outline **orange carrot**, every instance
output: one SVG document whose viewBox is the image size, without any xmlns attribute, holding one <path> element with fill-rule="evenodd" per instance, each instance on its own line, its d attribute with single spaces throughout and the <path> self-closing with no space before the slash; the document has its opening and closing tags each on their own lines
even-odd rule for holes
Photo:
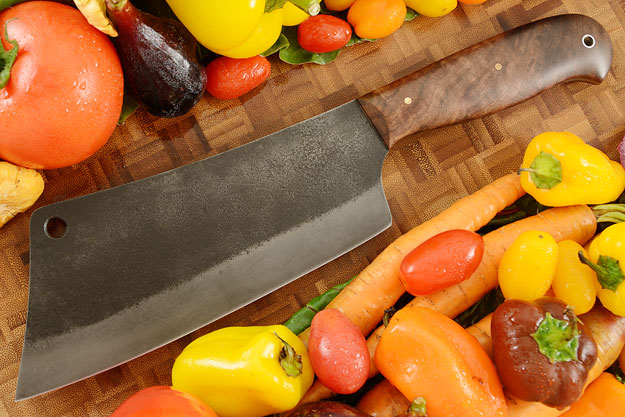
<svg viewBox="0 0 625 417">
<path fill-rule="evenodd" d="M 598 348 L 598 359 L 588 375 L 587 386 L 602 374 L 618 357 L 625 344 L 625 318 L 614 315 L 600 305 L 598 303 L 591 311 L 579 317 L 592 333 Z M 362 398 L 357 407 L 363 411 L 375 417 L 394 417 L 399 404 L 409 404 L 408 400 L 395 388 L 386 379 L 373 388 Z M 534 402 L 527 402 L 507 397 L 508 417 L 556 417 L 561 415 L 567 410 L 559 410 Z M 475 337 L 485 350 L 492 349 L 492 342 L 490 338 L 490 324 L 492 316 L 490 315 L 466 330 Z"/>
<path fill-rule="evenodd" d="M 394 417 L 406 412 L 412 403 L 396 388 L 386 379 L 384 379 L 376 385 L 363 396 L 358 403 L 356 408 L 374 417 Z"/>
<path fill-rule="evenodd" d="M 521 233 L 530 230 L 539 230 L 549 233 L 558 241 L 570 239 L 576 241 L 582 245 L 593 236 L 596 230 L 596 217 L 588 206 L 572 206 L 555 208 L 544 211 L 534 216 L 504 226 L 484 236 L 485 249 L 482 262 L 471 278 L 461 283 L 427 296 L 417 296 L 408 305 L 429 307 L 450 317 L 454 317 L 470 307 L 497 285 L 497 271 L 499 263 L 506 250 Z M 302 402 L 316 401 L 333 395 L 331 391 L 316 381 L 303 398 Z M 375 350 L 384 328 L 380 327 L 369 336 L 367 343 L 371 357 L 374 357 Z M 377 374 L 377 370 L 371 360 L 370 377 Z"/>
<path fill-rule="evenodd" d="M 392 307 L 405 291 L 399 277 L 399 267 L 404 256 L 429 238 L 446 230 L 456 229 L 477 230 L 486 224 L 499 212 L 513 203 L 524 194 L 518 174 L 508 174 L 472 194 L 461 199 L 432 219 L 414 228 L 393 242 L 344 289 L 338 295 L 327 307 L 342 311 L 366 336 L 382 319 L 386 308 Z M 309 329 L 299 335 L 307 345 Z"/>
</svg>

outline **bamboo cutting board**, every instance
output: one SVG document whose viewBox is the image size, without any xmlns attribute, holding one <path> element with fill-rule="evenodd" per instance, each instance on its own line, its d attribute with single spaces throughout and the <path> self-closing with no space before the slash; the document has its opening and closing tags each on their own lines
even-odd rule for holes
<svg viewBox="0 0 625 417">
<path fill-rule="evenodd" d="M 406 24 L 391 37 L 345 49 L 334 63 L 323 66 L 312 65 L 290 66 L 272 57 L 272 76 L 264 86 L 236 100 L 218 101 L 206 95 L 190 114 L 173 120 L 157 119 L 140 110 L 117 130 L 106 146 L 87 161 L 69 168 L 45 171 L 46 189 L 33 209 L 17 217 L 0 230 L 0 416 L 30 417 L 41 416 L 107 416 L 125 399 L 144 387 L 171 384 L 170 373 L 174 359 L 191 340 L 219 327 L 234 325 L 263 325 L 283 322 L 311 298 L 358 273 L 387 245 L 401 234 L 439 213 L 457 199 L 518 168 L 526 144 L 537 134 L 551 130 L 569 130 L 617 159 L 616 147 L 625 130 L 625 0 L 487 0 L 486 4 L 471 6 L 460 5 L 452 14 L 436 19 L 420 17 Z M 614 44 L 614 63 L 606 79 L 599 87 L 576 82 L 558 86 L 520 105 L 474 121 L 413 135 L 397 144 L 388 155 L 383 168 L 383 182 L 393 217 L 393 227 L 349 253 L 250 305 L 177 341 L 116 368 L 48 394 L 15 404 L 14 397 L 26 320 L 28 291 L 28 219 L 34 208 L 144 178 L 233 148 L 352 100 L 428 64 L 505 30 L 545 17 L 564 13 L 581 13 L 595 18 L 607 29 Z"/>
</svg>

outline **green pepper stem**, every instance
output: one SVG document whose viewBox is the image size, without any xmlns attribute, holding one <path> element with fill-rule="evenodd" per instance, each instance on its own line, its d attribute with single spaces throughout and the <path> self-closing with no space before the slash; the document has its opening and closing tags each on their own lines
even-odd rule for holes
<svg viewBox="0 0 625 417">
<path fill-rule="evenodd" d="M 10 40 L 8 36 L 8 23 L 16 18 L 6 20 L 4 31 L 4 37 L 7 42 L 13 46 L 10 50 L 5 50 L 0 41 L 0 88 L 4 88 L 8 83 L 10 78 L 11 72 L 12 67 L 17 57 L 19 46 L 16 40 Z"/>
<path fill-rule="evenodd" d="M 625 222 L 625 204 L 606 204 L 602 205 L 597 205 L 591 208 L 597 219 L 597 222 L 603 222 L 618 223 Z"/>
<path fill-rule="evenodd" d="M 625 276 L 621 268 L 618 260 L 608 256 L 600 255 L 597 263 L 594 263 L 584 256 L 583 251 L 579 251 L 578 256 L 581 262 L 590 267 L 597 274 L 597 278 L 602 288 L 607 289 L 615 292 L 624 280 L 625 282 Z"/>
<path fill-rule="evenodd" d="M 391 306 L 391 307 L 385 310 L 384 309 L 383 323 L 384 327 L 388 327 L 390 320 L 392 317 L 396 312 L 396 311 L 395 307 Z"/>
<path fill-rule="evenodd" d="M 422 397 L 416 397 L 412 402 L 408 410 L 408 414 L 412 417 L 427 417 L 427 413 L 426 400 Z"/>
<path fill-rule="evenodd" d="M 534 169 L 530 168 L 520 168 L 517 170 L 517 174 L 519 174 L 522 172 L 527 172 L 533 174 L 539 175 L 543 177 L 555 180 L 561 181 L 561 180 L 560 176 L 556 175 L 552 175 L 547 172 Z"/>
<path fill-rule="evenodd" d="M 284 345 L 280 353 L 280 365 L 284 370 L 287 376 L 296 377 L 302 374 L 303 365 L 302 362 L 301 355 L 297 354 L 295 350 L 283 339 L 275 332 L 274 333 L 276 336 Z"/>
</svg>

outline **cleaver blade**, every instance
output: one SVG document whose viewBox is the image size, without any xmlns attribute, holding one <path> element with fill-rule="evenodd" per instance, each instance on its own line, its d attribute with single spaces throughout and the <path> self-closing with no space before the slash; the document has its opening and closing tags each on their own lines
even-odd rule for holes
<svg viewBox="0 0 625 417">
<path fill-rule="evenodd" d="M 164 345 L 242 307 L 347 252 L 389 227 L 392 222 L 381 181 L 381 166 L 390 146 L 411 133 L 480 117 L 525 100 L 558 83 L 575 79 L 598 84 L 608 73 L 612 59 L 612 44 L 606 31 L 593 19 L 580 15 L 561 15 L 533 22 L 484 41 L 426 67 L 357 100 L 233 150 L 155 176 L 85 196 L 42 207 L 33 213 L 30 224 L 30 263 L 28 315 L 15 400 L 23 400 L 72 383 L 118 365 Z M 52 224 L 62 224 L 64 234 L 52 233 Z"/>
</svg>

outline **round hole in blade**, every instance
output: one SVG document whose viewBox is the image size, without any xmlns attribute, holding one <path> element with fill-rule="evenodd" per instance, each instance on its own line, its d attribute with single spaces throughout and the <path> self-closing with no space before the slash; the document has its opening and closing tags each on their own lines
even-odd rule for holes
<svg viewBox="0 0 625 417">
<path fill-rule="evenodd" d="M 66 233 L 67 229 L 67 223 L 62 219 L 58 217 L 52 217 L 47 219 L 44 225 L 44 229 L 47 236 L 53 239 L 59 239 L 63 237 Z"/>
<path fill-rule="evenodd" d="M 592 35 L 588 34 L 585 34 L 582 39 L 583 45 L 587 48 L 592 48 L 594 47 L 596 42 L 594 37 Z"/>
</svg>

